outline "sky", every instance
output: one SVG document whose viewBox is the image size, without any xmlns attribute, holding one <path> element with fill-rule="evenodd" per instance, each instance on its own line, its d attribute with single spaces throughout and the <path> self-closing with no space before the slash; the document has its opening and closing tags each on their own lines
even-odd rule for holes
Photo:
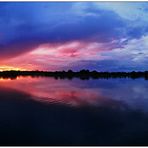
<svg viewBox="0 0 148 148">
<path fill-rule="evenodd" d="M 148 70 L 148 2 L 0 2 L 0 70 L 46 70 L 51 71 L 72 69 L 74 71 L 85 69 L 101 71 L 143 71 Z"/>
</svg>

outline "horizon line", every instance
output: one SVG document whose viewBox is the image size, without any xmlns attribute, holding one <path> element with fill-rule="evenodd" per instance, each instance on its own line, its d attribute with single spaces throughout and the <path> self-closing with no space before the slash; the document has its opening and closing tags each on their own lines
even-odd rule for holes
<svg viewBox="0 0 148 148">
<path fill-rule="evenodd" d="M 58 70 L 54 71 L 46 70 L 0 70 L 0 72 L 84 72 L 82 71 L 89 72 L 111 72 L 109 73 L 116 72 L 127 72 L 125 73 L 134 72 L 148 72 L 148 70 L 138 70 L 124 71 L 105 71 L 91 70 L 85 69 L 77 70 L 77 71 L 69 69 L 70 70 Z"/>
</svg>

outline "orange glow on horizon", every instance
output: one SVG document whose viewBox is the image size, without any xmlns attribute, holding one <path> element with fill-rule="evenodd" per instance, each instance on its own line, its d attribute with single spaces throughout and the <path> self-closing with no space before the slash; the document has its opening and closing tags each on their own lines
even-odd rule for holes
<svg viewBox="0 0 148 148">
<path fill-rule="evenodd" d="M 13 70 L 18 71 L 25 71 L 27 69 L 17 67 L 9 66 L 3 65 L 5 66 L 0 66 L 0 70 L 1 72 L 4 71 L 9 71 Z"/>
</svg>

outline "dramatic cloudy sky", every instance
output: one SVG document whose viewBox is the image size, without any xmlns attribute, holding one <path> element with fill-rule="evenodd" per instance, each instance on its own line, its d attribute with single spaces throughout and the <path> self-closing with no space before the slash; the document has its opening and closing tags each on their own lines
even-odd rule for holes
<svg viewBox="0 0 148 148">
<path fill-rule="evenodd" d="M 0 5 L 0 70 L 12 69 L 41 70 L 65 70 L 70 69 L 75 70 L 86 69 L 102 71 L 118 71 L 141 70 L 148 70 L 148 3 L 141 2 L 1 2 Z"/>
</svg>

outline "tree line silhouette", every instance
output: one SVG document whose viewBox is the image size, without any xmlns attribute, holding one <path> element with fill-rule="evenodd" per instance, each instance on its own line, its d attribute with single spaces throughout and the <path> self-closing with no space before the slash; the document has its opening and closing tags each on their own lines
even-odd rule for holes
<svg viewBox="0 0 148 148">
<path fill-rule="evenodd" d="M 55 72 L 47 71 L 37 71 L 39 70 L 33 71 L 17 71 L 13 70 L 9 71 L 1 71 L 0 74 L 0 78 L 7 79 L 7 78 L 14 79 L 15 79 L 20 76 L 24 76 L 39 77 L 53 77 L 57 79 L 66 79 L 79 78 L 83 80 L 92 78 L 93 79 L 100 79 L 105 78 L 103 79 L 116 78 L 130 78 L 134 79 L 139 78 L 143 78 L 147 80 L 148 80 L 148 71 L 147 71 L 140 72 L 142 71 L 134 72 L 136 71 L 129 72 L 105 72 L 91 71 L 83 69 L 77 72 L 71 71 L 73 70 L 63 71 L 53 71 Z"/>
</svg>

